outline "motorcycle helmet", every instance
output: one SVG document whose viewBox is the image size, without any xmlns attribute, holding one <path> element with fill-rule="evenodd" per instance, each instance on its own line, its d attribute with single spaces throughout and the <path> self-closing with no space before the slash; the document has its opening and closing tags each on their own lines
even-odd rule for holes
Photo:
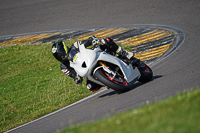
<svg viewBox="0 0 200 133">
<path fill-rule="evenodd" d="M 53 43 L 51 50 L 53 55 L 57 60 L 61 62 L 65 60 L 67 57 L 68 51 L 69 53 L 69 48 L 67 44 L 66 43 L 62 41 L 58 41 L 58 42 Z"/>
</svg>

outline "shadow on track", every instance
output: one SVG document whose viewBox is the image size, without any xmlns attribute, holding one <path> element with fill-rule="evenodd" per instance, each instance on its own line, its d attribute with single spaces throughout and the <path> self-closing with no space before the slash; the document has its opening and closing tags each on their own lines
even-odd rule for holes
<svg viewBox="0 0 200 133">
<path fill-rule="evenodd" d="M 98 97 L 101 98 L 108 96 L 111 96 L 117 94 L 121 94 L 126 93 L 133 90 L 138 87 L 143 85 L 146 83 L 137 82 L 133 85 L 135 86 L 128 91 L 121 93 L 123 92 L 114 91 L 113 89 L 113 91 L 100 96 Z M 154 75 L 151 81 L 148 81 L 150 82 L 159 78 L 164 77 L 161 75 L 156 75 L 155 77 Z M 147 82 L 147 83 L 148 83 L 148 82 Z"/>
</svg>

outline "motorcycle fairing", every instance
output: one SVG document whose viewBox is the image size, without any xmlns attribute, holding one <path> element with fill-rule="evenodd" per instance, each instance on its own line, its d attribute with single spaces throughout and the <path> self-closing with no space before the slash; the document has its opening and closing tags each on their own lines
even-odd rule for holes
<svg viewBox="0 0 200 133">
<path fill-rule="evenodd" d="M 101 52 L 98 57 L 97 60 L 100 61 L 108 62 L 116 65 L 120 68 L 123 73 L 124 77 L 127 81 L 128 82 L 130 82 L 134 80 L 135 79 L 140 77 L 140 73 L 138 69 L 136 68 L 133 69 L 132 65 L 130 64 L 128 65 L 124 62 L 118 58 L 111 55 L 105 52 Z"/>
<path fill-rule="evenodd" d="M 139 70 L 136 68 L 133 69 L 132 65 L 130 64 L 128 65 L 124 62 L 118 58 L 107 53 L 97 49 L 93 50 L 89 49 L 86 49 L 84 45 L 79 45 L 79 50 L 80 52 L 75 55 L 73 61 L 74 62 L 70 61 L 70 66 L 74 68 L 77 73 L 82 77 L 87 77 L 91 80 L 101 84 L 103 83 L 101 83 L 92 77 L 91 76 L 94 72 L 94 68 L 98 62 L 99 61 L 108 62 L 117 65 L 121 70 L 124 76 L 125 80 L 127 80 L 127 82 L 130 82 L 134 80 L 139 78 L 141 76 Z M 84 68 L 83 66 L 84 63 Z"/>
</svg>

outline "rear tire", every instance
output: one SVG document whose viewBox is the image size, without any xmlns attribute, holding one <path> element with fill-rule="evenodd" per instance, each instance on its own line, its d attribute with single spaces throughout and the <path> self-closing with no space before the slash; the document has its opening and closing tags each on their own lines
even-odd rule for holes
<svg viewBox="0 0 200 133">
<path fill-rule="evenodd" d="M 144 83 L 151 81 L 153 76 L 153 73 L 150 67 L 145 64 L 145 67 L 138 68 L 141 74 L 141 76 L 138 81 Z"/>
<path fill-rule="evenodd" d="M 105 85 L 114 90 L 121 92 L 125 92 L 129 90 L 130 90 L 131 85 L 128 84 L 126 80 L 122 77 L 120 77 L 118 76 L 117 78 L 112 76 L 113 75 L 109 74 L 101 68 L 97 70 L 96 71 L 94 74 L 95 77 L 101 82 Z"/>
</svg>

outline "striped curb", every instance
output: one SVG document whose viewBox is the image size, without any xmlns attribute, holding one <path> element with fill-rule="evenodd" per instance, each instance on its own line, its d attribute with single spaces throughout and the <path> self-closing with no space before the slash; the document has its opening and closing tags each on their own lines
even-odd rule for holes
<svg viewBox="0 0 200 133">
<path fill-rule="evenodd" d="M 135 57 L 140 59 L 140 60 L 148 62 L 150 64 L 154 62 L 157 59 L 172 49 L 177 45 L 180 40 L 181 36 L 184 36 L 181 30 L 170 27 L 163 26 L 147 25 L 138 25 L 140 26 L 135 25 L 133 26 L 123 26 L 117 27 L 101 28 L 85 29 L 71 30 L 55 31 L 49 32 L 37 33 L 22 35 L 10 36 L 4 37 L 0 37 L 0 47 L 28 44 L 39 44 L 41 43 L 50 44 L 54 41 L 63 40 L 72 40 L 70 41 L 81 40 L 81 41 L 85 40 L 91 36 L 96 36 L 100 39 L 107 37 L 109 37 L 113 38 L 116 43 L 121 43 L 122 45 L 126 45 L 131 47 L 133 53 L 134 52 L 135 53 Z M 183 40 L 184 37 L 182 37 L 182 42 Z M 178 38 L 179 40 L 176 39 Z"/>
</svg>

